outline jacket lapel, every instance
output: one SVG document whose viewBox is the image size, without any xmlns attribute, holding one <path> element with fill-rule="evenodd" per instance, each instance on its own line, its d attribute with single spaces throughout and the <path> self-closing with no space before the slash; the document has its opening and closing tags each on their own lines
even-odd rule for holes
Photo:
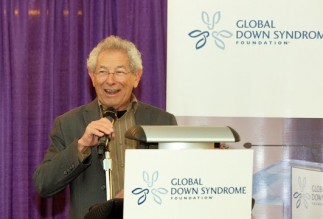
<svg viewBox="0 0 323 219">
<path fill-rule="evenodd" d="M 85 108 L 83 112 L 83 116 L 86 126 L 91 122 L 100 118 L 100 112 L 97 97 L 96 99 L 92 101 L 92 102 L 85 106 Z"/>
<path fill-rule="evenodd" d="M 138 102 L 138 106 L 137 110 L 135 114 L 135 119 L 136 125 L 149 125 L 150 121 L 150 116 L 149 109 L 148 111 L 146 106 L 145 108 L 145 104 L 144 106 L 139 100 Z"/>
</svg>

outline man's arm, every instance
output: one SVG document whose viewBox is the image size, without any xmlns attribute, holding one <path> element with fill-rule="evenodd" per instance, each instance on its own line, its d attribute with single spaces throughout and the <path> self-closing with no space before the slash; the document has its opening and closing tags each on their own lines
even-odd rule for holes
<svg viewBox="0 0 323 219">
<path fill-rule="evenodd" d="M 74 141 L 66 145 L 67 140 L 64 135 L 64 131 L 61 124 L 61 119 L 59 116 L 55 121 L 50 136 L 51 144 L 47 151 L 43 160 L 40 165 L 38 165 L 33 175 L 33 181 L 35 185 L 38 192 L 44 197 L 48 197 L 58 193 L 65 189 L 65 187 L 91 164 L 91 155 L 82 162 L 80 161 L 78 151 L 78 140 L 76 137 Z"/>
</svg>

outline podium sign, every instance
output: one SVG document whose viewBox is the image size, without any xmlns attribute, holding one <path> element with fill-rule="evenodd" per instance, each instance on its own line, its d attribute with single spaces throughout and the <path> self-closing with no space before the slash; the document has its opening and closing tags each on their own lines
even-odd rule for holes
<svg viewBox="0 0 323 219">
<path fill-rule="evenodd" d="M 323 218 L 323 173 L 321 169 L 317 169 L 301 167 L 292 167 L 292 219 L 317 218 Z"/>
<path fill-rule="evenodd" d="M 222 150 L 215 149 L 193 150 L 140 150 L 126 150 L 125 182 L 124 199 L 124 219 L 134 219 L 132 218 L 151 219 L 176 219 L 180 218 L 191 219 L 201 218 L 206 219 L 212 219 L 216 218 L 227 219 L 237 218 L 242 219 L 251 219 L 251 213 L 252 187 L 253 163 L 253 150 L 241 150 L 236 149 Z"/>
</svg>

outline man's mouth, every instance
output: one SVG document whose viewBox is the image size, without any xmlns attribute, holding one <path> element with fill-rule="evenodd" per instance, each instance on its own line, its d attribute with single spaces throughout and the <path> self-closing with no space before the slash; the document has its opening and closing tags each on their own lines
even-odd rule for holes
<svg viewBox="0 0 323 219">
<path fill-rule="evenodd" d="M 105 93 L 109 95 L 112 95 L 117 93 L 121 90 L 119 89 L 104 89 Z"/>
</svg>

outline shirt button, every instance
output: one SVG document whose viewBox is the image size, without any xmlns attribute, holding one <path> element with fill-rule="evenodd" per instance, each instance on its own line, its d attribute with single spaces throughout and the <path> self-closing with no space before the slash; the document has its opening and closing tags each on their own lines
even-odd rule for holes
<svg viewBox="0 0 323 219">
<path fill-rule="evenodd" d="M 69 174 L 68 173 L 65 169 L 64 174 L 65 175 Z"/>
<path fill-rule="evenodd" d="M 103 184 L 101 187 L 101 190 L 105 190 L 106 188 L 105 184 L 104 186 Z"/>
</svg>

